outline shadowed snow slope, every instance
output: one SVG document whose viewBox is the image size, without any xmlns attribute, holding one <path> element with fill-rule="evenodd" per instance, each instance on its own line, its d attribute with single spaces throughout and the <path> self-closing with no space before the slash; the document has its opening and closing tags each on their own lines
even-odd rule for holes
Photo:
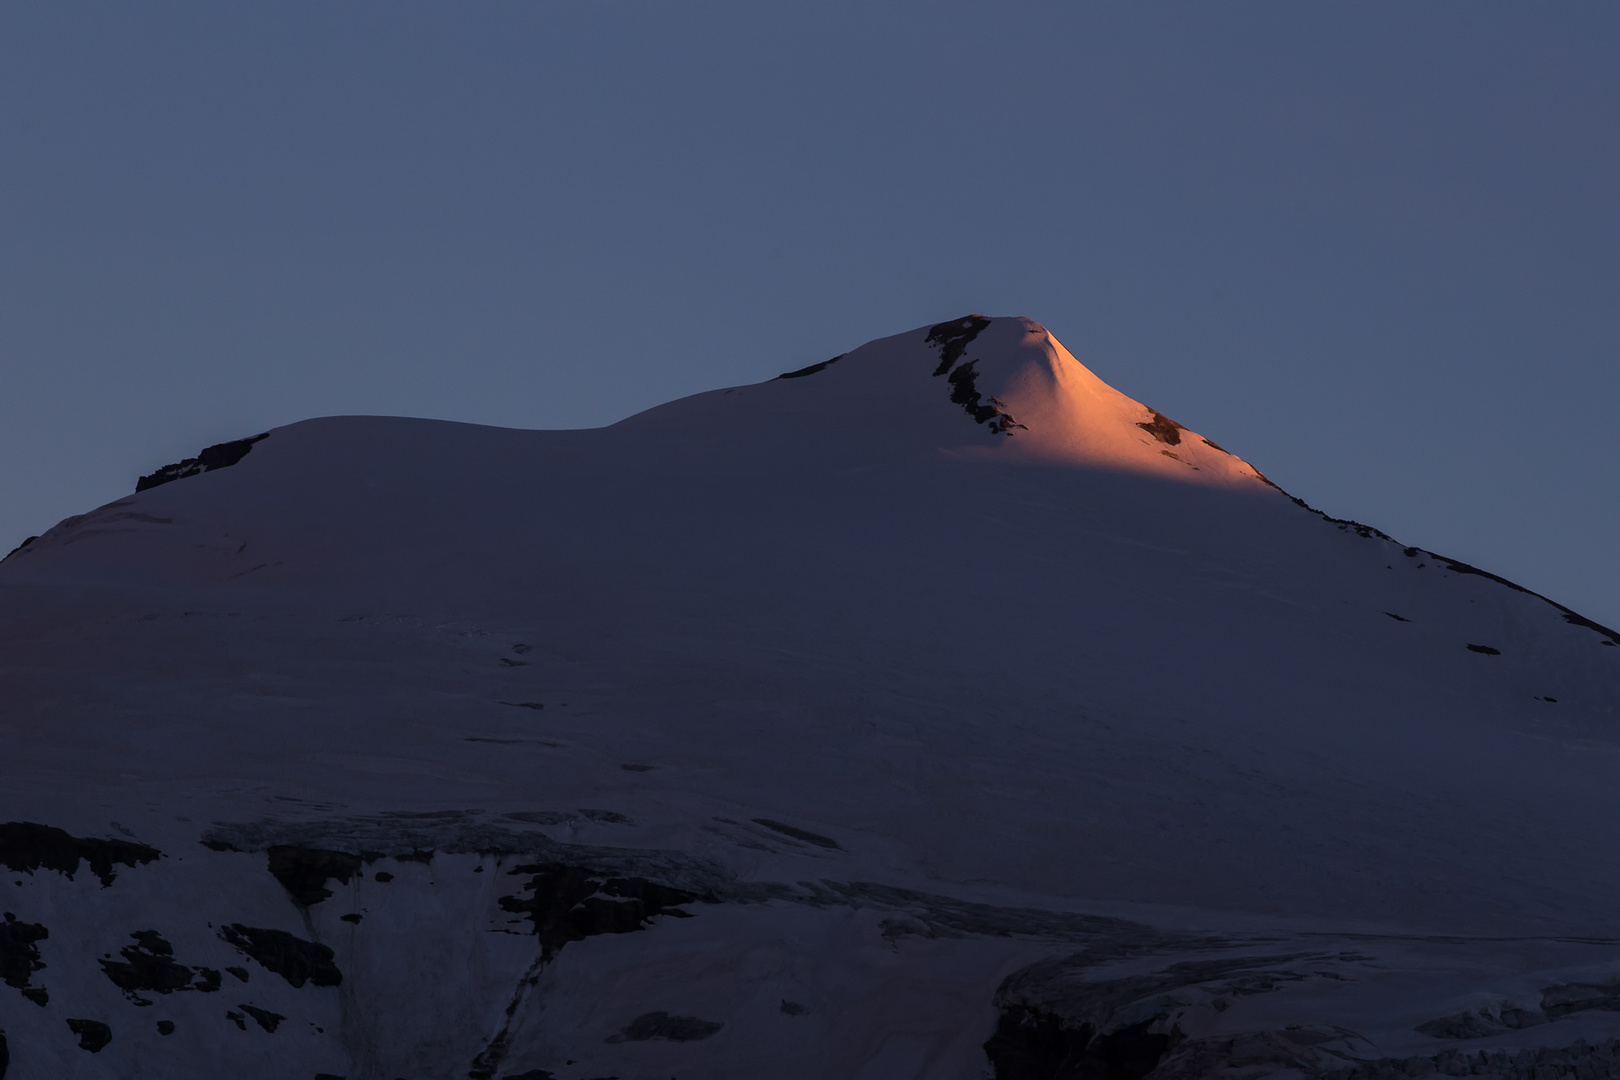
<svg viewBox="0 0 1620 1080">
<path fill-rule="evenodd" d="M 1241 460 L 1100 382 L 1036 322 L 973 316 L 881 340 L 773 381 L 681 399 L 600 430 L 534 432 L 372 416 L 308 420 L 158 471 L 149 489 L 58 525 L 0 565 L 0 908 L 0 1076 L 44 1077 L 701 1078 L 1371 1075 L 1467 1069 L 1530 1078 L 1555 1065 L 1615 1076 L 1620 1025 L 1620 648 L 1612 631 L 1473 568 L 1301 507 Z"/>
</svg>

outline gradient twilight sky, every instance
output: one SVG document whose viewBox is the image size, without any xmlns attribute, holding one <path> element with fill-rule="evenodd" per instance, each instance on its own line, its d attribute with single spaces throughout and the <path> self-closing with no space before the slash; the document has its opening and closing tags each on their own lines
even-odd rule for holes
<svg viewBox="0 0 1620 1080">
<path fill-rule="evenodd" d="M 1312 505 L 1505 575 L 1607 624 L 1620 624 L 1620 508 L 1614 416 L 1620 393 L 1620 5 L 1605 3 L 726 3 L 34 3 L 0 5 L 0 553 L 58 520 L 132 491 L 135 476 L 219 442 L 319 414 L 380 412 L 526 427 L 593 427 L 689 392 L 764 379 L 888 334 L 973 311 L 1038 318 L 1101 378 L 1245 457 Z"/>
</svg>

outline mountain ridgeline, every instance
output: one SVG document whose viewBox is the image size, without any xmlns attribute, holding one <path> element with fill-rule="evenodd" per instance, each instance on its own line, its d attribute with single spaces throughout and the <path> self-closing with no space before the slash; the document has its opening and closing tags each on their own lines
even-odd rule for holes
<svg viewBox="0 0 1620 1080">
<path fill-rule="evenodd" d="M 323 417 L 221 445 L 141 477 L 134 494 L 62 522 L 5 558 L 0 574 L 0 1077 L 561 1080 L 889 1080 L 1167 1080 L 1475 1075 L 1530 1080 L 1620 1077 L 1620 634 L 1495 575 L 1305 506 L 1220 445 L 1105 384 L 1033 320 L 969 315 L 873 342 L 762 383 L 696 394 L 592 431 L 531 431 L 388 417 Z"/>
</svg>

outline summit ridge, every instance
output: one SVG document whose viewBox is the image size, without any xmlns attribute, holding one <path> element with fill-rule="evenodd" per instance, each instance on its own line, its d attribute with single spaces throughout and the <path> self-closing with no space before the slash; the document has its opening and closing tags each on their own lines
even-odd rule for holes
<svg viewBox="0 0 1620 1080">
<path fill-rule="evenodd" d="M 755 451 L 792 456 L 812 448 L 827 460 L 881 459 L 896 453 L 946 453 L 1011 464 L 1063 465 L 1148 474 L 1181 482 L 1242 489 L 1271 487 L 1250 464 L 1108 385 L 1077 360 L 1045 327 L 1031 319 L 970 315 L 868 343 L 844 354 L 785 374 L 765 383 L 706 392 L 650 409 L 613 427 L 663 429 L 673 438 L 689 423 L 722 425 L 752 443 Z"/>
</svg>

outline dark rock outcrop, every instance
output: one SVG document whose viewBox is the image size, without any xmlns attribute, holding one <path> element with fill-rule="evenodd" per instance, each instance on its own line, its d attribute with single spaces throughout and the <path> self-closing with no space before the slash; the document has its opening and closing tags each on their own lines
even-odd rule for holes
<svg viewBox="0 0 1620 1080">
<path fill-rule="evenodd" d="M 254 444 L 267 437 L 267 433 L 214 445 L 206 448 L 196 457 L 165 466 L 139 478 L 135 490 L 141 492 L 180 479 L 236 464 L 249 452 Z"/>
<path fill-rule="evenodd" d="M 362 869 L 363 860 L 358 854 L 289 845 L 274 845 L 267 849 L 268 869 L 300 907 L 307 908 L 333 896 L 332 891 L 325 887 L 326 881 L 334 879 L 345 885 Z"/>
<path fill-rule="evenodd" d="M 213 992 L 221 988 L 221 972 L 204 967 L 190 967 L 176 962 L 171 944 L 153 930 L 131 933 L 137 944 L 121 948 L 122 962 L 103 958 L 98 962 L 107 976 L 136 1006 L 152 1005 L 151 999 L 140 996 L 145 993 L 165 994 L 190 990 Z"/>
<path fill-rule="evenodd" d="M 98 1053 L 110 1043 L 112 1036 L 110 1026 L 103 1022 L 87 1019 L 68 1019 L 66 1022 L 71 1031 L 78 1036 L 80 1048 L 92 1053 Z"/>
<path fill-rule="evenodd" d="M 49 997 L 42 988 L 30 987 L 33 973 L 44 968 L 37 943 L 49 937 L 49 930 L 43 925 L 18 921 L 13 913 L 5 912 L 0 927 L 0 979 L 40 1005 L 45 1005 Z"/>
<path fill-rule="evenodd" d="M 789 379 L 805 377 L 819 372 L 841 359 L 846 354 L 841 354 L 828 360 L 812 364 L 803 368 L 781 374 L 776 379 Z"/>
<path fill-rule="evenodd" d="M 641 878 L 625 877 L 598 877 L 585 868 L 560 864 L 534 864 L 515 867 L 510 873 L 534 875 L 521 891 L 531 894 L 526 897 L 515 895 L 499 898 L 500 907 L 509 912 L 528 916 L 541 943 L 543 958 L 549 961 L 565 944 L 603 933 L 627 933 L 644 929 L 655 916 L 691 917 L 681 906 L 709 898 Z"/>
<path fill-rule="evenodd" d="M 15 872 L 31 873 L 42 868 L 56 871 L 71 879 L 84 861 L 105 887 L 111 885 L 116 875 L 112 866 L 119 864 L 132 868 L 162 858 L 162 853 L 151 847 L 130 841 L 111 839 L 77 838 L 60 829 L 36 823 L 12 822 L 0 824 L 0 864 Z"/>
<path fill-rule="evenodd" d="M 293 988 L 302 988 L 307 981 L 317 987 L 336 987 L 342 984 L 342 974 L 335 964 L 333 949 L 318 943 L 305 940 L 281 930 L 248 927 L 237 922 L 222 928 L 221 937 L 271 972 L 281 975 Z"/>
</svg>

